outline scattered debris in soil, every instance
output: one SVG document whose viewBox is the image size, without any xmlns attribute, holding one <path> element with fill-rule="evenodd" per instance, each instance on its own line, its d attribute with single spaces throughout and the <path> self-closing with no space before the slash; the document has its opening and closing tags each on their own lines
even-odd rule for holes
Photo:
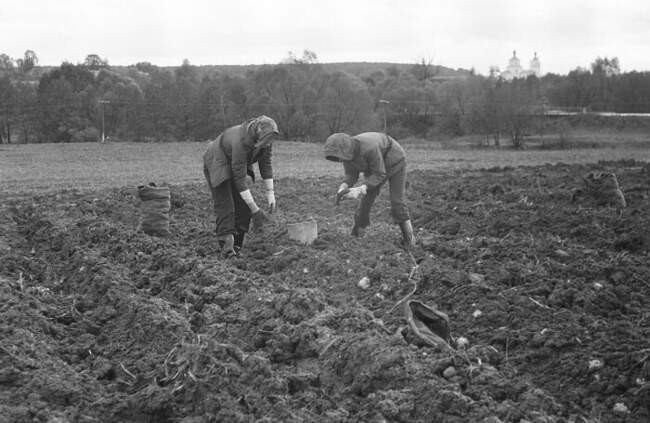
<svg viewBox="0 0 650 423">
<path fill-rule="evenodd" d="M 333 206 L 333 178 L 286 179 L 276 182 L 279 211 L 272 226 L 249 236 L 241 257 L 221 260 L 213 230 L 210 197 L 203 185 L 171 186 L 169 236 L 155 238 L 139 231 L 140 205 L 135 188 L 86 193 L 72 190 L 34 197 L 15 197 L 0 204 L 0 420 L 16 422 L 247 422 L 251 421 L 390 422 L 640 422 L 650 420 L 650 203 L 648 186 L 647 164 L 627 161 L 593 165 L 553 165 L 451 173 L 411 172 L 408 196 L 419 243 L 412 255 L 399 248 L 399 230 L 390 221 L 386 191 L 378 200 L 364 239 L 349 236 L 354 203 Z M 411 331 L 401 303 L 420 302 L 447 315 L 451 348 L 433 348 Z M 624 209 L 572 194 L 589 171 L 614 172 L 627 201 Z M 308 246 L 289 239 L 285 223 L 315 219 L 319 237 Z"/>
</svg>

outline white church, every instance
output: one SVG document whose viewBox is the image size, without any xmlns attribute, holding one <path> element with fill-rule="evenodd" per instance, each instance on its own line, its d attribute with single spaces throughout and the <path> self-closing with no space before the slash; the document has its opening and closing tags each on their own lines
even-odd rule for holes
<svg viewBox="0 0 650 423">
<path fill-rule="evenodd" d="M 513 55 L 510 59 L 507 67 L 505 71 L 496 74 L 506 80 L 511 80 L 517 78 L 525 78 L 531 75 L 539 77 L 541 76 L 541 70 L 539 58 L 537 57 L 537 53 L 535 53 L 533 58 L 530 62 L 529 69 L 523 69 L 521 65 L 520 59 L 516 55 L 516 51 L 513 51 Z"/>
</svg>

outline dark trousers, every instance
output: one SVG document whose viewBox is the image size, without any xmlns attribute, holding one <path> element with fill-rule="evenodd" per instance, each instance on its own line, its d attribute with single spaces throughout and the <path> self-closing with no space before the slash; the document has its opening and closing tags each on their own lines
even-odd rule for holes
<svg viewBox="0 0 650 423">
<path fill-rule="evenodd" d="M 388 178 L 390 203 L 391 203 L 391 214 L 394 220 L 398 224 L 410 219 L 409 211 L 406 205 L 406 166 L 402 165 L 392 171 Z M 360 202 L 355 214 L 355 225 L 359 227 L 364 228 L 368 226 L 370 222 L 370 212 L 376 198 L 379 194 L 382 184 L 374 188 L 368 188 L 367 193 Z"/>
<path fill-rule="evenodd" d="M 251 218 L 251 213 L 248 206 L 241 197 L 234 184 L 234 180 L 230 179 L 215 187 L 210 187 L 214 208 L 217 236 L 222 236 L 232 234 L 244 233 L 248 231 Z"/>
</svg>

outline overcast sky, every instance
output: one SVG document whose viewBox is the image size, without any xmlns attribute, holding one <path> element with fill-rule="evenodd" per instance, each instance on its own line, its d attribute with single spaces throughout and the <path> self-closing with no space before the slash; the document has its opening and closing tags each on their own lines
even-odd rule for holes
<svg viewBox="0 0 650 423">
<path fill-rule="evenodd" d="M 493 0 L 489 1 L 449 0 L 266 0 L 184 0 L 103 0 L 0 0 L 0 52 L 15 58 L 22 57 L 26 49 L 35 50 L 41 65 L 59 65 L 64 61 L 79 63 L 89 54 L 97 54 L 113 65 L 127 65 L 146 60 L 160 66 L 181 64 L 184 58 L 196 65 L 211 64 L 253 64 L 278 63 L 290 50 L 300 55 L 305 48 L 314 51 L 321 62 L 357 61 L 414 63 L 423 59 L 452 68 L 475 68 L 478 73 L 487 74 L 492 64 L 504 69 L 514 49 L 525 68 L 536 51 L 540 59 L 543 72 L 566 73 L 579 66 L 588 67 L 596 57 L 618 57 L 623 71 L 650 71 L 650 0 L 632 0 Z"/>
</svg>

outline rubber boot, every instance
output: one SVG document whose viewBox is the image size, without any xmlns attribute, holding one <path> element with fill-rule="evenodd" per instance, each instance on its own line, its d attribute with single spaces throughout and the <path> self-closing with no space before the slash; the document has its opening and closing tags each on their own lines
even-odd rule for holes
<svg viewBox="0 0 650 423">
<path fill-rule="evenodd" d="M 410 219 L 400 223 L 399 225 L 402 232 L 402 246 L 407 250 L 412 250 L 415 246 L 415 238 L 413 233 L 413 229 Z"/>
<path fill-rule="evenodd" d="M 245 238 L 246 232 L 240 231 L 238 231 L 234 236 L 234 249 L 237 254 L 242 249 Z"/>
<path fill-rule="evenodd" d="M 365 233 L 365 228 L 361 227 L 356 224 L 352 227 L 351 234 L 352 235 L 356 237 L 363 237 Z"/>
<path fill-rule="evenodd" d="M 228 258 L 236 255 L 237 254 L 234 248 L 234 236 L 231 234 L 222 236 L 219 240 L 219 244 L 221 247 L 221 254 L 224 258 Z"/>
</svg>

